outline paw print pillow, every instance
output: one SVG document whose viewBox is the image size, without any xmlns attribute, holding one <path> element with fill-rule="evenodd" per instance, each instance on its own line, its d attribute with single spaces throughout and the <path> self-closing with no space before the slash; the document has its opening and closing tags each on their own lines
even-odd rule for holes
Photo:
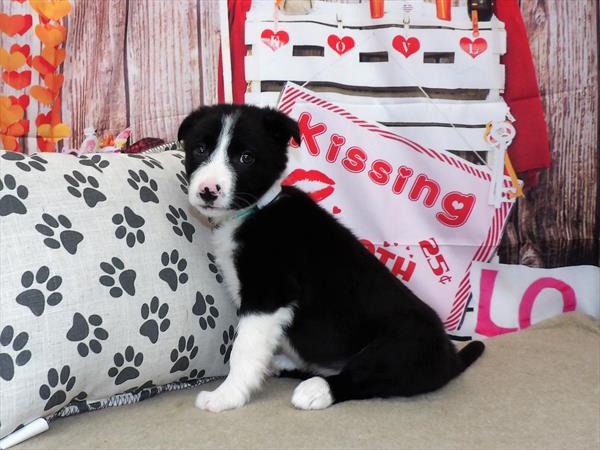
<svg viewBox="0 0 600 450">
<path fill-rule="evenodd" d="M 235 308 L 223 289 L 223 279 L 209 244 L 210 230 L 188 204 L 182 152 L 172 151 L 149 155 L 98 155 L 78 157 L 60 154 L 24 155 L 0 150 L 0 438 L 40 417 L 48 419 L 141 400 L 164 391 L 189 387 L 226 374 L 236 318 Z"/>
</svg>

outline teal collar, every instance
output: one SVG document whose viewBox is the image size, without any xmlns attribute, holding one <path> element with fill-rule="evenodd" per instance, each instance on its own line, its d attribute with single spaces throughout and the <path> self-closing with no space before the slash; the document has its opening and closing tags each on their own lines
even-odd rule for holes
<svg viewBox="0 0 600 450">
<path fill-rule="evenodd" d="M 241 211 L 229 217 L 228 220 L 239 219 L 245 219 L 253 215 L 260 209 L 256 205 L 252 207 Z"/>
<path fill-rule="evenodd" d="M 209 219 L 209 223 L 213 224 L 216 229 L 222 224 L 228 221 L 236 219 L 241 219 L 241 221 L 245 220 L 252 216 L 260 210 L 272 203 L 280 197 L 282 191 L 280 185 L 277 183 L 274 187 L 269 190 L 255 205 L 249 208 L 240 211 L 231 215 L 216 223 Z"/>
</svg>

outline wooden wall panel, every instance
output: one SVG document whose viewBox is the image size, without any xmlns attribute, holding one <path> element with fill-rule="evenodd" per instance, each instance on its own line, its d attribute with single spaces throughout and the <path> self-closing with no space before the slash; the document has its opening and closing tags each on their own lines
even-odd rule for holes
<svg viewBox="0 0 600 450">
<path fill-rule="evenodd" d="M 220 47 L 219 8 L 218 1 L 212 0 L 198 0 L 200 42 L 201 46 L 200 52 L 201 58 L 202 88 L 202 104 L 214 104 L 218 102 L 218 93 L 217 89 L 218 75 L 218 66 Z"/>
<path fill-rule="evenodd" d="M 168 140 L 175 139 L 179 123 L 191 110 L 201 104 L 201 84 L 198 0 L 161 1 L 151 0 L 129 0 L 126 41 L 127 45 L 127 80 L 129 104 L 129 121 L 133 132 L 132 139 L 136 140 L 142 137 L 158 137 Z"/>
<path fill-rule="evenodd" d="M 125 77 L 125 66 L 124 51 L 127 10 L 127 0 L 75 0 L 72 12 L 68 15 L 66 24 L 68 31 L 66 45 L 67 55 L 63 68 L 65 79 L 62 94 L 62 111 L 63 121 L 72 127 L 72 138 L 63 140 L 64 147 L 79 146 L 83 139 L 83 129 L 88 126 L 95 127 L 99 130 L 119 131 L 126 127 L 128 122 Z"/>
<path fill-rule="evenodd" d="M 598 196 L 599 165 L 598 114 L 598 5 L 595 0 L 529 0 L 522 3 L 523 15 L 527 28 L 549 129 L 552 163 L 551 169 L 543 173 L 538 186 L 526 193 L 526 198 L 520 200 L 502 244 L 501 261 L 511 263 L 523 263 L 535 266 L 550 267 L 577 264 L 599 264 L 599 218 L 600 206 Z"/>
</svg>

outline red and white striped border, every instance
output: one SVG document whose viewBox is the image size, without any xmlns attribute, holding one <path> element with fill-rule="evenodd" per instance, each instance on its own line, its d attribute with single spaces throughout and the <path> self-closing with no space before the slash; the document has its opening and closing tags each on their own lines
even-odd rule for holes
<svg viewBox="0 0 600 450">
<path fill-rule="evenodd" d="M 325 109 L 334 112 L 360 126 L 385 138 L 400 142 L 420 153 L 462 170 L 472 175 L 491 182 L 491 174 L 487 171 L 482 170 L 476 165 L 459 159 L 453 155 L 446 152 L 440 152 L 426 148 L 377 125 L 356 117 L 347 111 L 302 89 L 290 86 L 286 86 L 279 103 L 279 109 L 288 115 L 298 100 L 312 103 Z M 492 222 L 484 242 L 480 245 L 467 269 L 455 295 L 450 313 L 443 323 L 448 331 L 455 330 L 461 319 L 471 290 L 470 281 L 470 273 L 473 261 L 486 262 L 491 258 L 500 241 L 504 227 L 513 203 L 503 202 L 501 207 L 496 209 Z M 510 186 L 510 182 L 506 179 L 503 185 Z"/>
</svg>

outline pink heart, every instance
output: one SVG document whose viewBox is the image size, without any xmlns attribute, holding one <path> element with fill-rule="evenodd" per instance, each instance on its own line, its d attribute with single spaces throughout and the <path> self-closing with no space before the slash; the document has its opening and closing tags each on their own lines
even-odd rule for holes
<svg viewBox="0 0 600 450">
<path fill-rule="evenodd" d="M 452 205 L 453 209 L 458 210 L 462 209 L 464 206 L 465 205 L 461 202 L 457 201 L 453 201 L 451 205 Z"/>
<path fill-rule="evenodd" d="M 475 58 L 485 51 L 487 48 L 487 42 L 484 38 L 479 38 L 472 40 L 467 37 L 463 37 L 460 41 L 461 48 L 473 58 Z"/>
<path fill-rule="evenodd" d="M 355 42 L 353 38 L 349 36 L 345 36 L 341 38 L 333 34 L 329 36 L 327 41 L 329 46 L 340 55 L 342 55 L 351 50 L 355 46 Z"/>
<path fill-rule="evenodd" d="M 261 34 L 261 39 L 265 45 L 266 45 L 274 51 L 276 51 L 283 46 L 289 42 L 289 37 L 288 33 L 282 30 L 275 32 L 270 29 L 265 29 Z"/>
<path fill-rule="evenodd" d="M 399 35 L 393 38 L 392 45 L 393 47 L 407 58 L 419 50 L 420 46 L 420 42 L 417 38 L 413 37 L 406 38 L 401 35 Z"/>
</svg>

